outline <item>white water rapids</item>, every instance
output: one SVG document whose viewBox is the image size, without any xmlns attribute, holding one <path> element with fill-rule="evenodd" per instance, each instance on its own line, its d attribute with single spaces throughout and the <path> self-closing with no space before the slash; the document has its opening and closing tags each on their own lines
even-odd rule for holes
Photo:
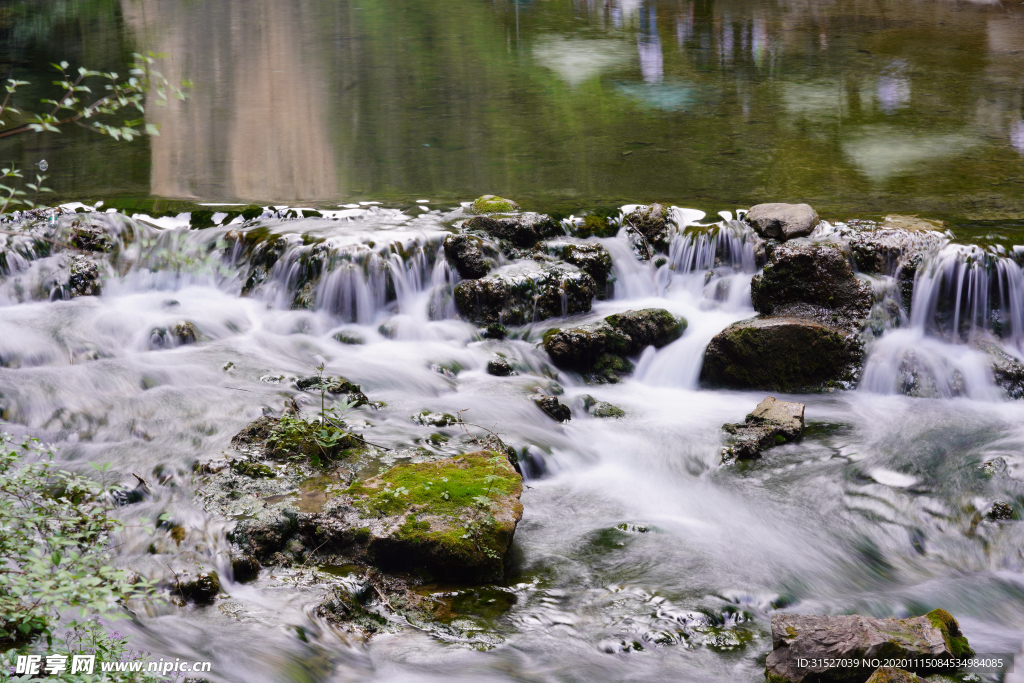
<svg viewBox="0 0 1024 683">
<path fill-rule="evenodd" d="M 1019 357 L 1024 349 L 1024 280 L 1012 256 L 947 244 L 919 269 L 910 313 L 874 341 L 857 390 L 785 397 L 807 403 L 805 439 L 772 450 L 756 463 L 720 467 L 721 424 L 739 421 L 767 394 L 700 388 L 698 380 L 704 346 L 728 324 L 754 315 L 749 294 L 756 261 L 739 222 L 691 228 L 660 267 L 635 259 L 625 234 L 601 240 L 615 263 L 614 296 L 583 317 L 535 322 L 502 341 L 482 339 L 476 326 L 457 318 L 450 302 L 454 275 L 438 253 L 446 216 L 436 211 L 409 218 L 395 211 L 368 209 L 344 217 L 265 222 L 290 245 L 249 294 L 226 228 L 149 227 L 124 219 L 137 238 L 121 251 L 98 296 L 52 301 L 40 295 L 62 255 L 8 263 L 0 290 L 0 404 L 6 430 L 52 442 L 69 468 L 109 462 L 108 483 L 132 484 L 134 471 L 152 483 L 153 499 L 122 509 L 130 521 L 167 512 L 189 532 L 179 546 L 162 535 L 129 537 L 118 559 L 139 571 L 159 576 L 170 560 L 218 565 L 228 597 L 209 607 L 158 606 L 117 627 L 155 657 L 213 661 L 210 681 L 763 681 L 771 610 L 906 616 L 941 606 L 954 614 L 978 653 L 1016 653 L 1024 639 L 1024 522 L 992 523 L 981 518 L 995 500 L 1024 501 L 1024 402 L 1004 399 L 973 340 L 998 325 L 1004 350 Z M 409 419 L 422 410 L 455 412 L 496 429 L 527 456 L 523 519 L 516 532 L 511 580 L 504 587 L 459 589 L 461 640 L 443 640 L 409 627 L 362 643 L 347 639 L 312 613 L 328 587 L 285 569 L 267 569 L 250 585 L 231 582 L 225 533 L 231 521 L 210 516 L 192 499 L 191 464 L 218 456 L 244 425 L 298 393 L 266 378 L 307 375 L 323 360 L 327 374 L 344 375 L 385 408 L 359 410 L 365 434 L 388 446 L 421 445 L 432 430 Z M 545 329 L 645 307 L 664 307 L 689 321 L 684 337 L 662 349 L 643 352 L 632 377 L 617 385 L 589 386 L 565 371 L 555 375 L 539 342 Z M 626 410 L 623 419 L 595 419 L 576 407 L 571 422 L 557 425 L 529 400 L 536 390 L 550 391 L 555 380 L 571 407 L 586 393 Z M 290 308 L 303 275 L 303 234 L 327 238 L 331 252 L 307 310 Z M 927 397 L 902 396 L 899 371 L 910 351 L 930 378 Z M 194 324 L 200 342 L 181 346 L 164 333 L 182 320 Z M 520 370 L 512 377 L 491 377 L 484 367 L 499 352 Z M 678 212 L 679 223 L 697 223 L 699 212 Z M 362 339 L 362 344 L 340 343 L 338 333 Z"/>
</svg>

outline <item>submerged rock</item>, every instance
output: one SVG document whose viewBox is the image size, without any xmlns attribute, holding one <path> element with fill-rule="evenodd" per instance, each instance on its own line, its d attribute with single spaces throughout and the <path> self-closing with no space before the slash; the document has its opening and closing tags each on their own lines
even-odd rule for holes
<svg viewBox="0 0 1024 683">
<path fill-rule="evenodd" d="M 722 449 L 722 461 L 727 461 L 760 457 L 762 451 L 773 446 L 797 440 L 801 436 L 804 425 L 805 404 L 779 401 L 773 397 L 768 397 L 759 404 L 752 413 L 748 414 L 744 423 L 728 423 L 723 426 L 723 430 L 731 435 L 731 444 Z"/>
<path fill-rule="evenodd" d="M 99 268 L 95 262 L 86 257 L 77 255 L 72 257 L 70 267 L 70 273 L 68 281 L 68 289 L 73 297 L 100 295 L 102 288 Z"/>
<path fill-rule="evenodd" d="M 788 614 L 773 614 L 771 624 L 773 648 L 766 661 L 766 678 L 773 683 L 800 683 L 804 681 L 847 681 L 854 683 L 866 682 L 874 668 L 855 669 L 825 666 L 831 660 L 875 658 L 906 659 L 908 664 L 918 662 L 922 664 L 921 668 L 907 667 L 912 671 L 935 671 L 935 667 L 925 667 L 921 660 L 971 657 L 974 653 L 955 620 L 947 611 L 936 609 L 923 616 L 909 619 L 879 619 L 855 615 L 820 616 Z M 815 660 L 815 666 L 799 666 L 800 659 Z"/>
<path fill-rule="evenodd" d="M 485 259 L 479 238 L 469 235 L 459 234 L 446 237 L 443 244 L 444 251 L 448 261 L 457 271 L 460 277 L 464 279 L 475 279 L 483 277 L 489 272 L 490 266 Z"/>
<path fill-rule="evenodd" d="M 210 572 L 206 574 L 201 574 L 192 580 L 182 581 L 178 578 L 172 590 L 172 596 L 178 598 L 183 602 L 193 602 L 197 604 L 211 604 L 220 592 L 221 586 L 216 572 Z"/>
<path fill-rule="evenodd" d="M 178 343 L 183 345 L 192 344 L 196 342 L 199 336 L 198 331 L 193 323 L 183 320 L 178 322 L 172 327 L 171 331 Z"/>
<path fill-rule="evenodd" d="M 568 406 L 561 403 L 556 397 L 550 396 L 535 398 L 534 401 L 540 409 L 550 417 L 558 422 L 566 422 L 571 420 L 571 411 Z"/>
<path fill-rule="evenodd" d="M 668 253 L 669 246 L 674 229 L 674 225 L 668 216 L 669 212 L 667 207 L 657 203 L 646 206 L 641 206 L 623 218 L 625 224 L 643 238 L 650 251 L 664 253 Z M 646 257 L 650 258 L 651 254 Z"/>
<path fill-rule="evenodd" d="M 483 214 L 492 213 L 507 213 L 519 210 L 519 205 L 512 200 L 492 195 L 484 195 L 474 200 L 471 207 L 474 212 Z"/>
<path fill-rule="evenodd" d="M 610 403 L 598 400 L 589 395 L 583 395 L 574 404 L 577 408 L 583 410 L 592 417 L 601 418 L 620 418 L 626 415 L 625 411 Z"/>
<path fill-rule="evenodd" d="M 508 246 L 523 249 L 532 247 L 544 239 L 564 235 L 564 230 L 560 224 L 545 214 L 525 213 L 514 216 L 495 218 L 488 216 L 477 216 L 466 221 L 462 226 L 464 231 L 479 231 L 506 244 L 505 252 L 509 251 Z"/>
<path fill-rule="evenodd" d="M 797 237 L 809 235 L 819 223 L 819 216 L 809 204 L 766 203 L 753 206 L 744 216 L 744 220 L 751 225 L 762 238 L 784 241 Z"/>
<path fill-rule="evenodd" d="M 701 380 L 711 385 L 738 388 L 749 388 L 782 391 L 788 393 L 850 387 L 856 382 L 863 358 L 863 345 L 857 337 L 845 331 L 800 318 L 781 316 L 750 319 L 733 324 L 714 337 L 707 347 L 701 372 Z"/>
<path fill-rule="evenodd" d="M 686 320 L 675 316 L 663 309 L 643 309 L 638 311 L 629 311 L 609 316 L 599 323 L 561 330 L 555 328 L 544 335 L 544 348 L 557 366 L 578 371 L 590 375 L 593 381 L 617 381 L 617 372 L 632 372 L 632 365 L 624 358 L 637 354 L 648 346 L 662 347 L 679 338 L 687 326 Z"/>
<path fill-rule="evenodd" d="M 480 279 L 460 282 L 455 288 L 455 302 L 459 312 L 474 322 L 521 324 L 552 317 L 584 313 L 590 311 L 596 290 L 596 284 L 591 276 L 570 265 L 558 264 L 531 264 L 514 266 L 498 274 Z"/>
<path fill-rule="evenodd" d="M 320 556 L 348 562 L 367 563 L 387 571 L 412 572 L 440 581 L 480 582 L 502 580 L 516 526 L 522 515 L 522 480 L 504 454 L 482 451 L 439 460 L 397 464 L 381 474 L 343 487 L 325 487 L 298 509 L 283 504 L 254 518 L 240 520 L 230 537 L 241 549 L 265 562 L 285 562 L 306 557 L 313 548 Z"/>
<path fill-rule="evenodd" d="M 873 301 L 871 287 L 856 276 L 842 251 L 836 246 L 820 244 L 784 244 L 770 250 L 769 260 L 761 274 L 755 276 L 751 283 L 751 299 L 755 310 L 763 314 L 788 314 L 811 318 L 827 324 L 841 326 L 852 332 L 859 329 L 870 312 Z"/>
</svg>

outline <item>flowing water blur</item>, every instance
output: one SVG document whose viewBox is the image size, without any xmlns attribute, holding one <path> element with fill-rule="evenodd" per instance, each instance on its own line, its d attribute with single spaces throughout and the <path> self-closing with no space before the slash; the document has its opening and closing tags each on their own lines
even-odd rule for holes
<svg viewBox="0 0 1024 683">
<path fill-rule="evenodd" d="M 979 521 L 993 500 L 1024 500 L 1024 402 L 1002 399 L 976 342 L 996 339 L 1010 355 L 1024 355 L 1024 286 L 1021 271 L 1024 151 L 1024 7 L 1014 2 L 702 1 L 246 0 L 73 0 L 11 3 L 0 16 L 0 64 L 10 77 L 33 81 L 20 107 L 47 95 L 45 64 L 62 59 L 116 72 L 133 49 L 167 52 L 166 74 L 197 83 L 190 101 L 146 110 L 161 136 L 120 145 L 78 130 L 0 140 L 4 157 L 28 169 L 45 157 L 58 196 L 148 211 L 146 223 L 103 215 L 127 243 L 105 276 L 103 295 L 65 300 L 57 282 L 62 255 L 0 263 L 0 408 L 6 429 L 54 443 L 69 468 L 109 462 L 108 484 L 150 480 L 154 499 L 123 509 L 130 520 L 168 513 L 188 531 L 180 544 L 141 535 L 127 538 L 118 560 L 158 577 L 171 561 L 218 566 L 229 598 L 205 608 L 154 607 L 121 629 L 156 657 L 213 661 L 215 681 L 762 681 L 772 610 L 909 616 L 939 606 L 954 612 L 978 652 L 1016 653 L 1024 639 L 1024 524 Z M 468 411 L 467 419 L 496 427 L 524 452 L 528 482 L 508 585 L 456 590 L 451 598 L 461 638 L 443 638 L 406 627 L 363 644 L 348 639 L 313 613 L 328 588 L 290 570 L 268 569 L 252 584 L 230 582 L 225 534 L 231 522 L 208 515 L 193 497 L 192 462 L 217 457 L 241 427 L 295 394 L 273 378 L 308 374 L 321 361 L 388 406 L 359 414 L 375 441 L 392 447 L 422 444 L 432 430 L 409 420 L 421 410 Z M 912 212 L 947 219 L 960 244 L 944 243 L 917 273 L 912 301 L 878 308 L 876 337 L 856 391 L 788 397 L 807 404 L 808 434 L 755 463 L 720 468 L 721 424 L 741 420 L 765 394 L 699 388 L 702 349 L 727 324 L 751 316 L 750 281 L 757 267 L 744 227 L 728 212 L 762 201 L 809 201 L 829 220 Z M 635 260 L 627 235 L 599 239 L 614 259 L 614 296 L 574 323 L 646 305 L 667 308 L 690 322 L 680 341 L 642 354 L 632 377 L 619 385 L 587 386 L 561 372 L 566 405 L 588 394 L 625 409 L 622 420 L 593 419 L 577 409 L 569 424 L 554 424 L 529 398 L 553 380 L 539 340 L 549 325 L 534 322 L 506 341 L 486 340 L 453 312 L 454 274 L 438 252 L 450 209 L 488 191 L 561 216 L 655 198 L 707 210 L 674 209 L 673 218 L 685 231 L 661 266 Z M 247 253 L 226 227 L 191 232 L 175 214 L 183 202 L 315 204 L 327 218 L 282 221 L 266 212 L 263 229 L 286 236 L 283 256 L 249 283 Z M 513 378 L 487 375 L 485 365 L 499 351 L 520 371 Z M 196 325 L 201 343 L 180 345 L 170 331 L 182 319 Z M 324 273 L 311 287 L 306 269 L 314 249 L 325 250 Z M 898 300 L 894 278 L 874 279 L 880 302 Z"/>
<path fill-rule="evenodd" d="M 156 657 L 214 661 L 213 680 L 238 681 L 585 681 L 762 681 L 771 610 L 909 616 L 940 605 L 955 613 L 978 652 L 1016 652 L 1024 638 L 1024 531 L 1021 524 L 978 523 L 992 500 L 1021 498 L 1024 465 L 1024 403 L 1001 399 L 969 338 L 991 327 L 991 321 L 954 315 L 977 305 L 978 250 L 945 245 L 920 271 L 909 323 L 886 329 L 874 345 L 861 387 L 854 391 L 792 397 L 807 404 L 808 435 L 748 465 L 719 467 L 720 424 L 741 419 L 765 394 L 704 390 L 696 384 L 704 345 L 727 324 L 751 315 L 749 288 L 755 265 L 748 229 L 728 215 L 713 223 L 699 211 L 674 209 L 673 218 L 686 228 L 661 266 L 635 259 L 626 231 L 602 241 L 614 258 L 615 295 L 572 323 L 631 308 L 662 306 L 690 321 L 684 337 L 662 349 L 645 351 L 632 378 L 617 385 L 587 386 L 561 372 L 567 405 L 587 393 L 625 409 L 623 420 L 594 419 L 579 410 L 567 425 L 553 422 L 529 400 L 538 387 L 551 388 L 539 336 L 556 321 L 534 323 L 505 341 L 481 339 L 475 327 L 454 317 L 450 302 L 455 276 L 438 252 L 448 214 L 436 210 L 413 215 L 371 206 L 334 217 L 281 221 L 267 216 L 259 229 L 286 236 L 282 258 L 255 283 L 243 281 L 246 264 L 233 226 L 203 230 L 157 228 L 112 214 L 96 214 L 132 240 L 121 248 L 102 296 L 49 301 L 46 276 L 62 254 L 9 266 L 3 285 L 0 385 L 8 428 L 56 443 L 69 468 L 111 462 L 110 482 L 129 483 L 134 472 L 152 481 L 154 499 L 124 509 L 132 521 L 166 512 L 188 531 L 181 543 L 150 550 L 151 536 L 128 536 L 118 560 L 154 576 L 165 575 L 170 560 L 219 566 L 229 597 L 210 607 L 151 607 L 122 629 Z M 414 446 L 430 432 L 409 419 L 421 410 L 462 411 L 477 424 L 493 425 L 526 454 L 525 514 L 515 536 L 513 569 L 508 584 L 492 588 L 427 587 L 450 591 L 460 637 L 441 637 L 407 627 L 363 643 L 351 641 L 313 613 L 329 587 L 293 570 L 269 569 L 252 584 L 231 583 L 225 535 L 231 521 L 206 514 L 192 494 L 191 464 L 220 454 L 240 427 L 294 395 L 272 378 L 306 374 L 322 359 L 329 373 L 344 374 L 387 407 L 359 412 L 375 443 Z M 909 349 L 927 361 L 940 387 L 960 379 L 966 390 L 913 399 L 878 378 L 894 378 Z M 985 277 L 1003 277 L 1007 284 L 1004 347 L 1020 354 L 1020 264 L 993 251 Z M 317 247 L 329 252 L 319 284 L 311 295 L 296 264 Z M 181 345 L 165 332 L 183 319 L 195 324 L 201 343 Z M 484 366 L 499 351 L 521 370 L 515 377 L 493 377 Z M 297 296 L 308 296 L 306 309 L 292 308 Z"/>
</svg>

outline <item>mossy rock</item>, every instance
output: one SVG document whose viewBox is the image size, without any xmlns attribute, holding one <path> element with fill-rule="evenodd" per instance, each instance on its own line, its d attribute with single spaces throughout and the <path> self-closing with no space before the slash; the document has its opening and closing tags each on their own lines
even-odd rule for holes
<svg viewBox="0 0 1024 683">
<path fill-rule="evenodd" d="M 955 618 L 948 612 L 942 609 L 935 609 L 925 615 L 932 625 L 939 629 L 950 653 L 956 658 L 968 658 L 974 656 L 975 652 L 969 645 L 967 639 L 963 635 Z"/>
<path fill-rule="evenodd" d="M 608 298 L 612 295 L 610 277 L 613 270 L 613 263 L 610 254 L 603 245 L 595 243 L 580 244 L 555 241 L 545 243 L 546 252 L 566 262 L 576 266 L 591 276 L 597 285 L 597 292 L 596 297 L 601 300 Z"/>
<path fill-rule="evenodd" d="M 438 580 L 473 581 L 501 580 L 516 525 L 523 515 L 519 498 L 522 492 L 522 480 L 503 453 L 480 451 L 437 461 L 399 465 L 378 476 L 352 485 L 345 492 L 352 500 L 355 507 L 372 520 L 366 548 L 367 556 L 373 564 L 384 569 L 425 573 Z"/>
<path fill-rule="evenodd" d="M 492 195 L 485 195 L 478 198 L 472 203 L 471 207 L 474 212 L 479 214 L 500 213 L 509 213 L 519 210 L 519 205 L 512 200 Z"/>
<path fill-rule="evenodd" d="M 273 469 L 266 465 L 247 460 L 237 460 L 232 462 L 231 469 L 236 472 L 243 475 L 256 478 L 263 477 L 275 477 L 276 475 Z"/>
<path fill-rule="evenodd" d="M 590 409 L 590 415 L 597 418 L 621 418 L 626 416 L 625 411 L 612 404 L 603 401 L 599 401 Z"/>
<path fill-rule="evenodd" d="M 484 278 L 460 282 L 455 288 L 455 302 L 459 313 L 472 321 L 518 325 L 557 316 L 589 312 L 598 287 L 591 276 L 570 265 L 558 264 L 521 265 L 502 273 Z"/>
<path fill-rule="evenodd" d="M 648 346 L 662 347 L 679 338 L 687 326 L 686 320 L 675 316 L 663 309 L 643 309 L 638 311 L 629 311 L 609 316 L 599 323 L 561 330 L 550 330 L 544 336 L 544 348 L 557 366 L 587 374 L 591 381 L 602 382 L 615 382 L 619 374 L 631 373 L 633 368 L 626 357 L 638 354 Z"/>
<path fill-rule="evenodd" d="M 194 579 L 183 581 L 178 580 L 172 590 L 172 596 L 177 598 L 184 602 L 193 602 L 197 604 L 211 604 L 220 592 L 221 586 L 217 573 L 212 571 L 207 574 L 200 574 Z"/>
<path fill-rule="evenodd" d="M 858 378 L 863 358 L 863 347 L 856 337 L 843 331 L 801 318 L 780 316 L 759 318 L 738 322 L 728 327 L 713 338 L 706 349 L 701 375 L 702 381 L 713 386 L 748 389 L 759 389 L 789 392 L 811 391 L 852 387 Z"/>
</svg>

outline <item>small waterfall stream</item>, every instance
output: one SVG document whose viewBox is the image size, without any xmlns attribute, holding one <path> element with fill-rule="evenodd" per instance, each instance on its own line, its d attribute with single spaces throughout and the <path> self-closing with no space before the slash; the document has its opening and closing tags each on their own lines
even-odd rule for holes
<svg viewBox="0 0 1024 683">
<path fill-rule="evenodd" d="M 709 390 L 698 385 L 704 347 L 726 325 L 753 316 L 749 283 L 762 264 L 753 232 L 730 216 L 709 224 L 701 212 L 679 208 L 672 213 L 681 229 L 666 256 L 638 261 L 626 231 L 598 240 L 613 257 L 614 296 L 569 321 L 575 325 L 628 309 L 660 306 L 688 319 L 684 337 L 661 349 L 642 352 L 633 376 L 618 384 L 590 385 L 551 366 L 539 342 L 545 330 L 566 320 L 535 321 L 502 340 L 486 338 L 456 315 L 452 293 L 458 278 L 440 248 L 454 214 L 372 209 L 353 216 L 284 220 L 266 215 L 258 226 L 231 225 L 203 230 L 158 227 L 113 214 L 87 214 L 116 234 L 101 295 L 64 299 L 60 272 L 69 254 L 35 239 L 2 237 L 0 298 L 0 412 L 8 429 L 54 443 L 68 468 L 110 462 L 111 477 L 128 484 L 134 471 L 150 481 L 154 497 L 122 510 L 128 521 L 168 513 L 185 537 L 128 535 L 118 557 L 126 566 L 159 578 L 171 567 L 205 564 L 220 571 L 227 595 L 210 608 L 158 606 L 119 626 L 142 648 L 163 657 L 214 660 L 213 681 L 373 681 L 762 680 L 771 611 L 790 604 L 815 613 L 907 614 L 938 606 L 954 611 L 978 652 L 1014 652 L 1024 637 L 1024 524 L 978 524 L 979 513 L 994 499 L 1024 497 L 1024 402 L 1005 400 L 993 382 L 982 340 L 1018 357 L 1024 352 L 1024 285 L 1019 252 L 946 244 L 917 264 L 911 303 L 872 339 L 858 390 L 807 396 L 807 437 L 745 467 L 720 468 L 721 424 L 742 420 L 765 393 Z M 231 581 L 225 534 L 232 522 L 205 513 L 192 477 L 193 463 L 218 456 L 248 421 L 309 397 L 291 389 L 287 378 L 308 375 L 319 362 L 360 385 L 380 409 L 361 408 L 357 423 L 384 446 L 429 448 L 433 429 L 410 419 L 422 410 L 466 413 L 477 424 L 494 425 L 522 454 L 528 479 L 510 583 L 489 588 L 427 586 L 424 590 L 450 591 L 462 640 L 447 641 L 407 627 L 363 643 L 344 635 L 314 611 L 330 585 L 294 569 L 268 568 L 250 585 Z M 576 412 L 566 425 L 553 422 L 529 400 L 539 391 L 555 393 Z M 627 417 L 597 420 L 578 407 L 587 395 L 620 406 Z M 494 377 L 485 367 L 499 353 L 518 370 L 512 377 Z M 195 326 L 198 343 L 185 343 L 174 331 L 182 321 Z M 879 291 L 894 291 L 895 277 L 881 276 Z"/>
</svg>

